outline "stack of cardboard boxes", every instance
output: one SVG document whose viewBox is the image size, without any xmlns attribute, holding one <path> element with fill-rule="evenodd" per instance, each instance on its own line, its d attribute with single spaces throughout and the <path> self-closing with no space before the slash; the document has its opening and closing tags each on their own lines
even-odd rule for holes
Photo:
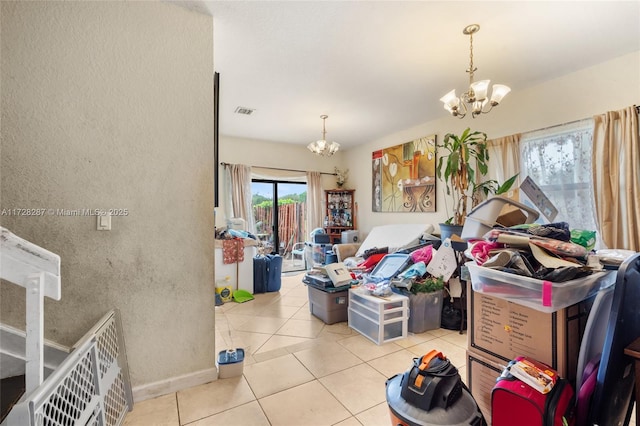
<svg viewBox="0 0 640 426">
<path fill-rule="evenodd" d="M 472 290 L 471 279 L 467 283 L 468 343 L 467 352 L 467 383 L 487 422 L 491 425 L 491 392 L 499 376 L 509 361 L 519 356 L 525 356 L 547 364 L 575 385 L 576 373 L 581 342 L 595 295 L 581 301 L 577 299 L 551 313 L 549 308 L 538 310 L 517 303 L 517 299 L 531 300 L 529 290 L 518 286 L 519 277 L 506 275 L 504 284 L 508 287 L 512 285 L 514 296 L 511 300 Z M 512 190 L 503 201 L 492 200 L 494 204 L 505 203 L 495 222 L 505 226 L 533 222 L 540 212 L 548 222 L 553 222 L 558 211 L 531 178 L 527 177 L 518 189 Z M 487 214 L 480 207 L 476 207 L 480 216 Z M 492 209 L 491 215 L 496 215 Z"/>
<path fill-rule="evenodd" d="M 552 367 L 563 377 L 575 384 L 577 363 L 581 341 L 589 312 L 593 303 L 593 297 L 552 313 L 543 312 L 509 301 L 473 291 L 468 282 L 467 295 L 468 324 L 467 373 L 467 384 L 490 425 L 491 391 L 497 379 L 509 361 L 518 356 L 526 356 L 544 363 Z"/>
</svg>

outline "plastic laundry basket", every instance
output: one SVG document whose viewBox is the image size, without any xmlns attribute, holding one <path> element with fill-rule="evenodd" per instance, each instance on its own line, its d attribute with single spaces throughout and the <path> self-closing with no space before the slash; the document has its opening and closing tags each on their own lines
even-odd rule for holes
<svg viewBox="0 0 640 426">
<path fill-rule="evenodd" d="M 538 218 L 539 214 L 536 210 L 517 202 L 507 198 L 499 196 L 496 196 L 488 199 L 474 208 L 466 217 L 461 236 L 463 240 L 482 238 L 484 234 L 492 229 L 496 225 L 496 221 L 503 207 L 509 205 L 518 208 L 526 214 L 526 218 L 525 223 L 532 223 Z"/>
</svg>

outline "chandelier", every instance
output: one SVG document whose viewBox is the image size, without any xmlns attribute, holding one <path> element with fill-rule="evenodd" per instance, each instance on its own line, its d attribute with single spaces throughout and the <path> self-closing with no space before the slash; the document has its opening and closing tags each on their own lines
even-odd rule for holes
<svg viewBox="0 0 640 426">
<path fill-rule="evenodd" d="M 507 85 L 497 84 L 493 84 L 492 94 L 490 99 L 487 98 L 488 87 L 491 80 L 483 80 L 474 82 L 474 72 L 478 69 L 473 66 L 473 34 L 479 31 L 480 27 L 478 24 L 471 24 L 464 28 L 463 34 L 470 36 L 470 64 L 468 70 L 470 83 L 468 91 L 457 97 L 454 90 L 452 90 L 440 99 L 444 104 L 444 108 L 451 113 L 454 117 L 463 118 L 470 111 L 473 118 L 479 115 L 488 113 L 491 109 L 499 104 L 505 95 L 509 93 L 511 89 Z M 485 108 L 488 103 L 489 107 Z"/>
<path fill-rule="evenodd" d="M 326 119 L 329 117 L 326 115 L 321 115 L 320 117 L 323 121 L 322 139 L 311 143 L 306 147 L 315 154 L 322 156 L 331 156 L 339 150 L 340 146 L 337 142 L 328 142 L 325 137 L 326 133 L 325 125 Z"/>
</svg>

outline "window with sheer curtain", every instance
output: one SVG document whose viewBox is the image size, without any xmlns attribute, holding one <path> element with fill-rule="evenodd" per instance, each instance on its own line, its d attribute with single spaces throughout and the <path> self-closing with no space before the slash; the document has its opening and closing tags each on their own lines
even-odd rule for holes
<svg viewBox="0 0 640 426">
<path fill-rule="evenodd" d="M 520 143 L 520 167 L 522 180 L 529 175 L 559 211 L 554 221 L 567 221 L 572 229 L 597 230 L 592 177 L 592 159 L 593 119 L 587 119 L 579 122 L 524 134 Z"/>
</svg>

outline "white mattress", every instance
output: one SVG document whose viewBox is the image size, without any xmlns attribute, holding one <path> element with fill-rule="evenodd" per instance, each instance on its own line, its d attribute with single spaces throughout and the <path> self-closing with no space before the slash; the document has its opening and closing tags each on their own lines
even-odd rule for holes
<svg viewBox="0 0 640 426">
<path fill-rule="evenodd" d="M 429 232 L 433 227 L 429 224 L 394 224 L 392 225 L 383 225 L 374 227 L 360 246 L 355 256 L 361 257 L 367 249 L 378 248 L 389 247 L 389 254 L 418 244 L 420 239 L 425 232 Z"/>
</svg>

